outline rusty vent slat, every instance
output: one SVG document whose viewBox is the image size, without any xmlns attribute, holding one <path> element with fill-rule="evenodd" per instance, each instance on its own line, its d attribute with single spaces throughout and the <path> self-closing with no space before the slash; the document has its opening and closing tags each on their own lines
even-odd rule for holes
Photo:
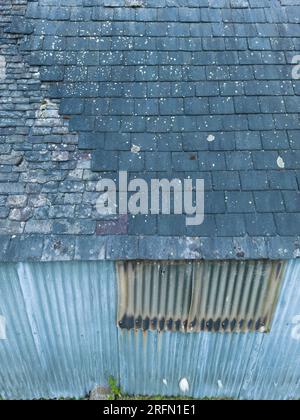
<svg viewBox="0 0 300 420">
<path fill-rule="evenodd" d="M 120 328 L 167 331 L 196 332 L 206 331 L 213 332 L 270 332 L 271 323 L 278 297 L 285 266 L 285 262 L 257 261 L 229 261 L 219 262 L 201 261 L 199 262 L 121 262 L 117 264 L 119 288 L 118 324 Z"/>
</svg>

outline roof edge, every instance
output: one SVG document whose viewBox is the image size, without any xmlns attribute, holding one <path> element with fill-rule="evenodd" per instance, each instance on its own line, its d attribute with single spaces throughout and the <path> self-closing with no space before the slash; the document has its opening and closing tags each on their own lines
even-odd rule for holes
<svg viewBox="0 0 300 420">
<path fill-rule="evenodd" d="M 79 236 L 67 235 L 16 235 L 12 236 L 0 235 L 0 262 L 61 261 L 147 260 L 251 260 L 288 260 L 300 258 L 300 238 L 292 237 L 274 237 L 266 238 L 262 237 L 216 238 L 171 237 L 153 236 L 101 236 L 83 235 Z"/>
</svg>

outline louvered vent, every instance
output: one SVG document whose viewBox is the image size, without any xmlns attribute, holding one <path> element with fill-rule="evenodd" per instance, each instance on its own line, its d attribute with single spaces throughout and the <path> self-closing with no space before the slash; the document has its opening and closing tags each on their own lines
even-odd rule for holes
<svg viewBox="0 0 300 420">
<path fill-rule="evenodd" d="M 236 261 L 216 262 L 203 261 L 199 262 L 118 262 L 119 301 L 118 325 L 124 329 L 135 329 L 167 331 L 196 332 L 206 331 L 213 332 L 270 332 L 271 323 L 278 297 L 285 266 L 284 262 L 258 261 Z"/>
</svg>

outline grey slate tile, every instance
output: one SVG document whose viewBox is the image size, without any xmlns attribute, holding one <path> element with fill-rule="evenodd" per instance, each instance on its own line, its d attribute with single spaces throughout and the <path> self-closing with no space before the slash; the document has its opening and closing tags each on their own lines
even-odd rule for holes
<svg viewBox="0 0 300 420">
<path fill-rule="evenodd" d="M 117 171 L 119 167 L 119 154 L 118 152 L 110 151 L 112 152 L 107 151 L 103 151 L 99 150 L 93 154 L 92 161 L 92 169 L 95 171 L 105 172 L 108 171 Z"/>
<path fill-rule="evenodd" d="M 43 261 L 70 261 L 74 259 L 75 247 L 75 238 L 68 236 L 46 236 L 45 241 L 42 258 L 40 259 Z"/>
<path fill-rule="evenodd" d="M 7 248 L 6 253 L 6 259 L 9 261 L 40 261 L 42 256 L 43 249 L 44 243 L 44 235 L 33 235 L 35 236 L 12 237 Z"/>
<path fill-rule="evenodd" d="M 280 191 L 268 191 L 266 192 L 260 191 L 254 193 L 254 195 L 257 211 L 261 213 L 282 212 L 284 211 L 284 203 L 282 195 Z"/>
<path fill-rule="evenodd" d="M 289 236 L 293 237 L 295 236 L 299 236 L 300 232 L 300 214 L 298 213 L 293 213 L 291 214 L 276 214 L 275 217 L 277 228 L 279 235 L 284 236 Z"/>
<path fill-rule="evenodd" d="M 246 221 L 247 233 L 251 236 L 261 236 L 259 235 L 268 236 L 276 236 L 277 231 L 276 226 L 274 220 L 273 214 L 248 214 L 244 217 L 246 217 Z"/>
</svg>

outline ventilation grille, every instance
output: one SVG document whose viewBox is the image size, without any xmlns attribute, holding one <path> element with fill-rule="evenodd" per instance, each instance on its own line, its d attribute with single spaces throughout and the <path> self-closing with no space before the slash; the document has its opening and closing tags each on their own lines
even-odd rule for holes
<svg viewBox="0 0 300 420">
<path fill-rule="evenodd" d="M 197 332 L 205 331 L 214 332 L 269 332 L 280 289 L 281 282 L 285 267 L 285 263 L 281 262 L 259 261 L 236 261 L 216 262 L 195 262 L 118 262 L 119 302 L 118 324 L 120 328 L 166 331 Z"/>
</svg>

